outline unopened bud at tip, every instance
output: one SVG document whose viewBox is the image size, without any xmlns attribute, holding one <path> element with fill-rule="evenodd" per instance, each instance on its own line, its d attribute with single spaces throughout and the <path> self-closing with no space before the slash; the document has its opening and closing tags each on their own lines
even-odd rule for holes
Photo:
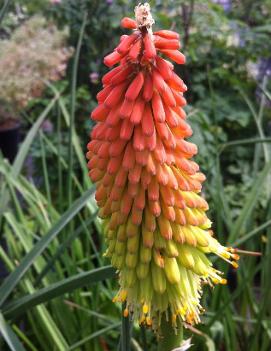
<svg viewBox="0 0 271 351">
<path fill-rule="evenodd" d="M 149 30 L 154 23 L 155 22 L 153 18 L 152 17 L 150 10 L 150 5 L 147 3 L 143 3 L 145 4 L 139 4 L 139 5 L 135 7 L 135 17 L 138 28 L 145 27 Z"/>
</svg>

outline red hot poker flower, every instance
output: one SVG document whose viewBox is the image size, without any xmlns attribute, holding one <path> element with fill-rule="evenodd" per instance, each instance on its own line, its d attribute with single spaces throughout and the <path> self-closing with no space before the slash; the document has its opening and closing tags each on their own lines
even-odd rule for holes
<svg viewBox="0 0 271 351">
<path fill-rule="evenodd" d="M 111 258 L 112 265 L 119 270 L 121 289 L 114 300 L 126 302 L 125 317 L 130 313 L 141 323 L 145 323 L 157 330 L 163 313 L 171 312 L 173 327 L 177 317 L 189 323 L 198 322 L 201 309 L 200 300 L 203 283 L 226 283 L 221 273 L 213 267 L 206 254 L 215 253 L 236 267 L 238 257 L 231 248 L 226 248 L 218 243 L 210 229 L 211 223 L 205 214 L 209 206 L 200 195 L 202 183 L 205 179 L 198 166 L 191 158 L 197 153 L 197 147 L 184 139 L 191 136 L 192 131 L 186 120 L 186 115 L 183 109 L 186 103 L 183 93 L 187 90 L 186 84 L 174 73 L 174 66 L 167 58 L 179 64 L 184 64 L 186 58 L 178 50 L 180 46 L 178 33 L 168 30 L 162 30 L 152 33 L 153 22 L 148 4 L 136 6 L 136 21 L 125 17 L 120 24 L 125 28 L 134 30 L 132 34 L 122 36 L 119 44 L 113 52 L 105 57 L 104 62 L 109 67 L 116 66 L 103 77 L 103 90 L 97 95 L 98 105 L 91 116 L 97 123 L 92 132 L 87 155 L 89 160 L 90 176 L 97 186 L 96 197 L 97 203 L 100 208 L 99 215 L 103 220 L 104 230 L 108 245 L 106 255 Z"/>
</svg>

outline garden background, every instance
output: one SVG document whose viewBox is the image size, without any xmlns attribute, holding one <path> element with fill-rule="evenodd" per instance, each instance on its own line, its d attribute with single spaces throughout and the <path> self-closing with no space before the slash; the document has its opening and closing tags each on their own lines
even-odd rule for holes
<svg viewBox="0 0 271 351">
<path fill-rule="evenodd" d="M 90 111 L 96 106 L 96 94 L 101 88 L 101 77 L 108 70 L 103 63 L 103 57 L 115 47 L 121 34 L 126 33 L 118 26 L 122 17 L 132 16 L 136 1 L 99 0 L 0 0 L 0 143 L 2 151 L 0 158 L 0 258 L 1 262 L 0 311 L 0 350 L 62 351 L 71 350 L 98 351 L 121 350 L 156 351 L 156 342 L 152 332 L 131 324 L 121 316 L 121 306 L 111 302 L 118 288 L 116 276 L 103 254 L 105 246 L 94 198 L 94 189 L 88 177 L 85 154 L 92 123 L 89 118 Z M 160 1 L 150 1 L 156 29 L 172 29 L 181 34 L 182 51 L 186 56 L 186 66 L 176 66 L 176 70 L 189 88 L 186 94 L 188 119 L 194 131 L 191 140 L 198 145 L 199 151 L 196 160 L 207 177 L 203 191 L 210 207 L 209 216 L 212 220 L 214 230 L 220 242 L 253 253 L 242 255 L 239 270 L 230 269 L 226 263 L 216 261 L 217 266 L 228 276 L 228 286 L 204 288 L 203 305 L 207 309 L 202 318 L 203 323 L 185 331 L 186 338 L 192 335 L 193 350 L 240 350 L 267 351 L 271 349 L 271 241 L 271 147 L 271 4 L 269 0 L 196 0 Z M 39 40 L 33 39 L 41 33 Z"/>
</svg>

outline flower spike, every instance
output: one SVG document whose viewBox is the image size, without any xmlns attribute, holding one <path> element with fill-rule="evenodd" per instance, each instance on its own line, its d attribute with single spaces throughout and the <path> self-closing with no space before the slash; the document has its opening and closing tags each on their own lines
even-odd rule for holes
<svg viewBox="0 0 271 351">
<path fill-rule="evenodd" d="M 108 247 L 106 253 L 112 264 L 119 272 L 120 289 L 113 301 L 126 302 L 123 316 L 132 315 L 138 322 L 158 330 L 162 317 L 170 311 L 173 326 L 177 325 L 177 318 L 190 324 L 198 323 L 203 309 L 200 304 L 203 284 L 226 284 L 223 274 L 214 268 L 206 254 L 214 253 L 237 268 L 238 257 L 234 249 L 224 247 L 215 239 L 211 230 L 211 223 L 206 214 L 209 205 L 200 195 L 202 184 L 205 178 L 192 158 L 197 152 L 197 146 L 185 140 L 192 135 L 192 130 L 186 120 L 186 114 L 183 107 L 187 104 L 183 94 L 187 89 L 186 85 L 174 72 L 174 65 L 165 58 L 180 64 L 185 64 L 185 57 L 180 51 L 179 34 L 169 30 L 162 30 L 152 33 L 153 20 L 148 4 L 140 4 L 135 8 L 136 20 L 125 17 L 121 22 L 122 27 L 133 30 L 132 34 L 123 36 L 119 44 L 113 52 L 105 57 L 104 62 L 109 67 L 117 65 L 103 77 L 103 90 L 97 95 L 98 103 L 91 116 L 97 123 L 92 132 L 87 154 L 90 178 L 97 184 L 96 198 Z"/>
</svg>

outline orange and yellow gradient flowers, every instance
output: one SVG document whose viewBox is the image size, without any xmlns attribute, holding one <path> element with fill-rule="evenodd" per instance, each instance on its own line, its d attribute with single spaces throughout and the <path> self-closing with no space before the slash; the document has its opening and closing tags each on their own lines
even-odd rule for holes
<svg viewBox="0 0 271 351">
<path fill-rule="evenodd" d="M 205 254 L 214 253 L 235 266 L 238 258 L 233 249 L 225 248 L 212 236 L 211 223 L 206 214 L 209 205 L 200 195 L 204 175 L 199 172 L 199 166 L 191 159 L 197 152 L 197 146 L 184 139 L 191 136 L 192 131 L 186 120 L 186 115 L 183 107 L 187 104 L 183 95 L 187 88 L 183 81 L 174 72 L 174 65 L 163 57 L 180 64 L 185 64 L 185 56 L 177 50 L 180 48 L 179 35 L 173 31 L 163 30 L 152 33 L 153 21 L 148 3 L 135 7 L 136 21 L 125 17 L 121 22 L 122 27 L 133 30 L 132 34 L 122 36 L 116 49 L 103 60 L 108 67 L 118 65 L 102 77 L 103 89 L 97 95 L 98 105 L 90 116 L 98 123 L 92 131 L 87 153 L 90 178 L 97 184 L 96 199 L 100 209 L 99 214 L 103 221 L 104 231 L 108 245 L 106 256 L 111 258 L 112 265 L 118 269 L 120 280 L 120 289 L 114 301 L 126 302 L 125 316 L 131 315 L 141 323 L 145 323 L 157 330 L 163 313 L 170 313 L 174 327 L 177 317 L 189 323 L 197 323 L 202 309 L 200 302 L 203 284 L 225 284 L 226 280 L 221 277 L 222 273 L 215 269 Z"/>
</svg>

